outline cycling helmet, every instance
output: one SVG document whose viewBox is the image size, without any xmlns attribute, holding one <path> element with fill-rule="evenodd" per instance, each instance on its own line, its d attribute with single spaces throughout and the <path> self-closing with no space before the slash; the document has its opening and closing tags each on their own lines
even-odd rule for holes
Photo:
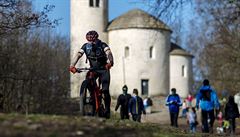
<svg viewBox="0 0 240 137">
<path fill-rule="evenodd" d="M 97 32 L 93 30 L 89 31 L 86 35 L 86 39 L 90 42 L 94 42 L 97 38 L 98 40 L 98 36 L 99 36 Z"/>
</svg>

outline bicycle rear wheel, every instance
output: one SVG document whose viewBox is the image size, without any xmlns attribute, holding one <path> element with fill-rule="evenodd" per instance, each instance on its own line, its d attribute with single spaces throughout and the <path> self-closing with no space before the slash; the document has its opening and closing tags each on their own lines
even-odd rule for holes
<svg viewBox="0 0 240 137">
<path fill-rule="evenodd" d="M 83 81 L 83 82 L 80 89 L 80 100 L 79 104 L 80 108 L 80 115 L 87 116 L 85 115 L 90 116 L 94 116 L 95 114 L 95 102 L 93 98 L 92 98 L 90 94 L 91 94 L 91 91 L 89 89 L 89 85 L 87 80 Z"/>
</svg>

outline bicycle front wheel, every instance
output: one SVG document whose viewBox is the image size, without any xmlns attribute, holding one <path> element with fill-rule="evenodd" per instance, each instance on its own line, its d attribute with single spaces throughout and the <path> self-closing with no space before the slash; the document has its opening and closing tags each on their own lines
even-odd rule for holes
<svg viewBox="0 0 240 137">
<path fill-rule="evenodd" d="M 95 102 L 93 98 L 92 98 L 90 94 L 91 94 L 91 91 L 89 89 L 89 85 L 87 80 L 83 81 L 83 82 L 80 89 L 80 100 L 79 104 L 80 108 L 80 115 L 86 116 L 86 115 L 90 116 L 94 116 L 95 114 Z"/>
</svg>

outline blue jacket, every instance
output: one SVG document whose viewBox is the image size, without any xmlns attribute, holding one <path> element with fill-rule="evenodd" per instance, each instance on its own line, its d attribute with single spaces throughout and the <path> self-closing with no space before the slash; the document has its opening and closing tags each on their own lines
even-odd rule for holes
<svg viewBox="0 0 240 137">
<path fill-rule="evenodd" d="M 145 114 L 146 114 L 145 110 L 144 109 L 142 98 L 138 96 L 134 96 L 136 97 L 132 97 L 129 101 L 129 105 L 128 109 L 129 107 L 129 112 L 132 114 L 137 114 L 141 115 L 142 113 Z"/>
<path fill-rule="evenodd" d="M 200 108 L 205 111 L 209 111 L 214 109 L 215 108 L 219 109 L 220 106 L 216 92 L 209 86 L 202 86 L 199 91 L 196 98 L 196 106 L 198 110 L 200 104 Z"/>
<path fill-rule="evenodd" d="M 166 104 L 169 108 L 169 111 L 172 113 L 178 113 L 179 112 L 179 108 L 182 104 L 181 100 L 178 94 L 173 94 L 169 95 L 166 99 Z"/>
</svg>

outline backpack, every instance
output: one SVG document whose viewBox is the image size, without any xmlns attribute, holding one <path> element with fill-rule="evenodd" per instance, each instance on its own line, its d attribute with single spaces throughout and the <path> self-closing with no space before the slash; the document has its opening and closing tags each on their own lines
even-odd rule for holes
<svg viewBox="0 0 240 137">
<path fill-rule="evenodd" d="M 152 106 L 153 104 L 151 99 L 149 97 L 147 100 L 147 104 L 148 106 Z"/>
<path fill-rule="evenodd" d="M 96 43 L 99 45 L 92 46 L 91 44 L 87 43 L 85 44 L 85 48 L 84 50 L 86 54 L 86 64 L 88 61 L 89 60 L 100 62 L 105 62 L 103 63 L 107 62 L 107 58 L 105 53 L 104 50 L 105 43 L 104 43 L 100 41 L 101 42 Z"/>
<path fill-rule="evenodd" d="M 207 89 L 201 89 L 200 92 L 202 96 L 200 99 L 206 101 L 211 101 L 211 93 L 213 91 L 209 88 Z"/>
</svg>

